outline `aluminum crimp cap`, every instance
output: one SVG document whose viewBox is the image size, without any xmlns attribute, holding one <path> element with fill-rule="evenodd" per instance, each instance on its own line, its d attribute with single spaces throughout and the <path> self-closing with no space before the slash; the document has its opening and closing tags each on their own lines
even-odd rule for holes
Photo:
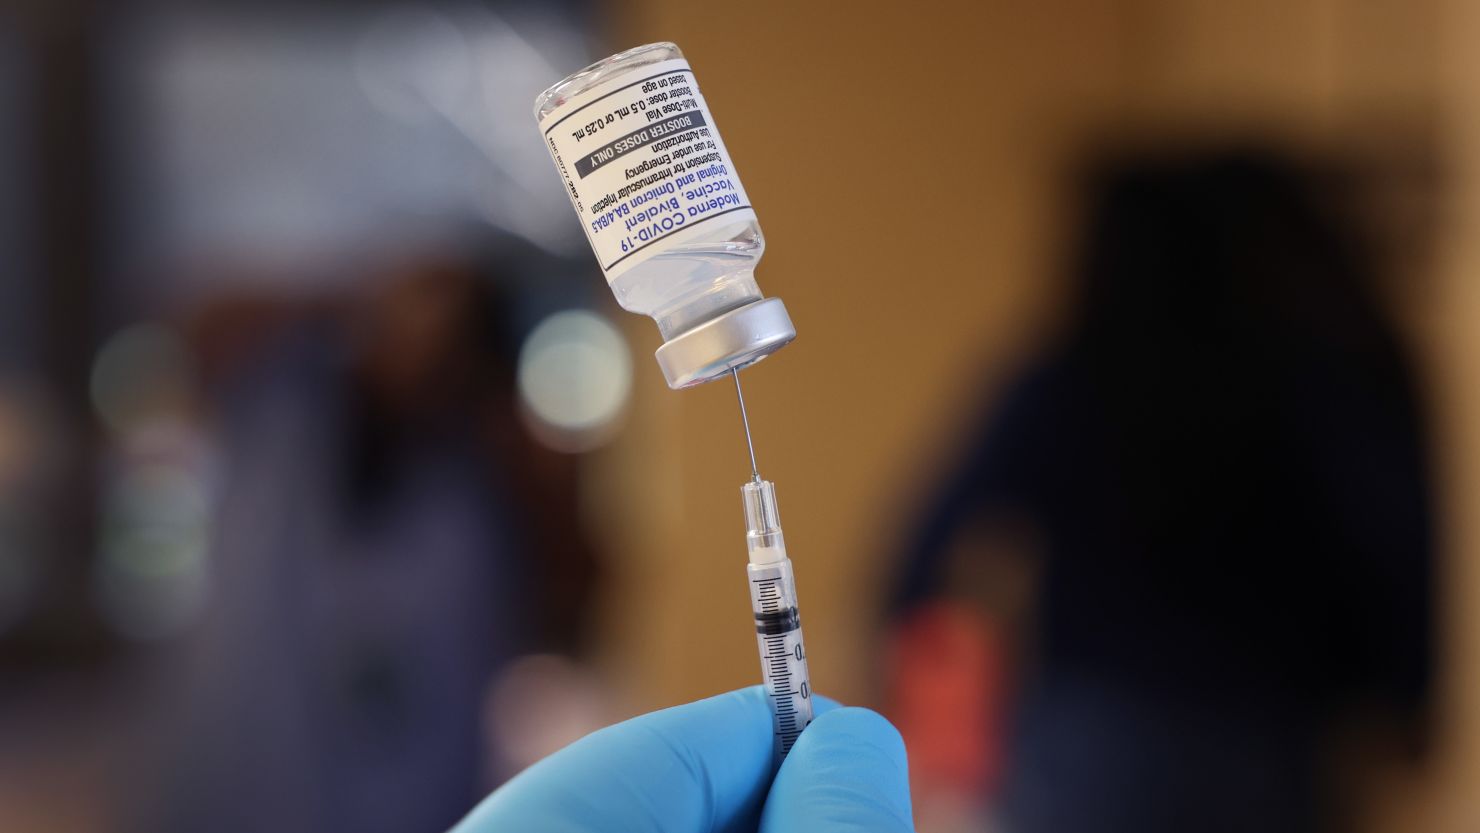
<svg viewBox="0 0 1480 833">
<path fill-rule="evenodd" d="M 736 368 L 747 366 L 769 355 L 793 340 L 797 332 L 780 298 L 766 298 L 732 310 L 673 338 L 658 348 L 655 355 L 669 387 L 675 390 L 695 386 L 712 380 Z"/>
</svg>

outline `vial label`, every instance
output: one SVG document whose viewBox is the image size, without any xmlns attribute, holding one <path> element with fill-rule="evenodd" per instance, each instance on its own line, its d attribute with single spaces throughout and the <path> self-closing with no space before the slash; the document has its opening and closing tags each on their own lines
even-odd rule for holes
<svg viewBox="0 0 1480 833">
<path fill-rule="evenodd" d="M 751 206 L 687 62 L 680 59 L 651 64 L 597 86 L 566 103 L 548 117 L 543 135 L 582 225 L 608 281 L 680 242 L 692 230 L 717 222 L 755 219 Z"/>
</svg>

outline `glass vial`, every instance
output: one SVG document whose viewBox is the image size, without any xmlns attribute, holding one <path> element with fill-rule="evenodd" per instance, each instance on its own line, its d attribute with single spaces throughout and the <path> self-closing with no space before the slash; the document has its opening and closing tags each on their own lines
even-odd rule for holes
<svg viewBox="0 0 1480 833">
<path fill-rule="evenodd" d="M 780 300 L 763 297 L 753 273 L 766 247 L 758 221 L 688 64 L 675 44 L 658 42 L 623 52 L 591 65 L 550 87 L 537 97 L 534 112 L 546 144 L 599 263 L 621 307 L 654 318 L 665 342 L 656 355 L 671 388 L 681 388 L 701 383 L 759 360 L 795 338 L 795 330 Z"/>
</svg>

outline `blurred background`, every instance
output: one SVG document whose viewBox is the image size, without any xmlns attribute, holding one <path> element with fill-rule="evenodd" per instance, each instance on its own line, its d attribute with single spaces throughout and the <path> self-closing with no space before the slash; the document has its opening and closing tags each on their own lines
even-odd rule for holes
<svg viewBox="0 0 1480 833">
<path fill-rule="evenodd" d="M 593 60 L 643 42 L 674 40 L 692 63 L 770 240 L 760 285 L 785 299 L 801 338 L 744 376 L 760 467 L 777 485 L 799 583 L 815 688 L 884 711 L 907 737 L 920 831 L 1472 831 L 1480 821 L 1480 477 L 1480 160 L 1480 9 L 1456 0 L 1084 0 L 714 6 L 674 2 L 0 2 L 0 17 L 0 828 L 9 831 L 394 831 L 446 829 L 485 792 L 538 757 L 609 721 L 757 682 L 736 491 L 749 472 L 733 391 L 721 384 L 672 393 L 649 357 L 660 342 L 653 323 L 615 307 L 528 112 L 537 92 Z"/>
</svg>

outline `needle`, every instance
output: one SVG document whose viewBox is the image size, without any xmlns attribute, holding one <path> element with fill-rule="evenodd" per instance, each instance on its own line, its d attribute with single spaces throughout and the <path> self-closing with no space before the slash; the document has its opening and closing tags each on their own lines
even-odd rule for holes
<svg viewBox="0 0 1480 833">
<path fill-rule="evenodd" d="M 734 379 L 749 453 L 752 469 L 753 480 L 759 484 L 760 480 L 746 409 L 737 368 L 732 368 L 732 375 Z"/>
</svg>

